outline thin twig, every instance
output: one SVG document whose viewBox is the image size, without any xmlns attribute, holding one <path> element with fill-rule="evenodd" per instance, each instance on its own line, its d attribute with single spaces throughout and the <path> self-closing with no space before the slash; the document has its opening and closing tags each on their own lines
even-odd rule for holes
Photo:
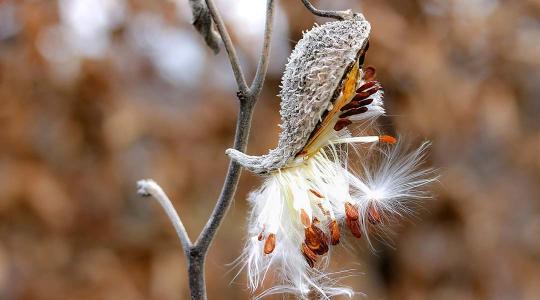
<svg viewBox="0 0 540 300">
<path fill-rule="evenodd" d="M 169 218 L 175 229 L 178 237 L 182 245 L 184 251 L 187 255 L 192 246 L 192 243 L 182 222 L 166 193 L 162 189 L 156 182 L 150 179 L 138 181 L 137 185 L 138 189 L 138 194 L 146 197 L 151 196 L 155 198 L 159 203 L 162 207 Z"/>
<path fill-rule="evenodd" d="M 260 94 L 267 71 L 268 67 L 271 38 L 273 32 L 274 12 L 274 0 L 268 0 L 266 9 L 267 13 L 265 25 L 265 31 L 261 53 L 256 72 L 254 79 L 250 87 L 251 93 L 253 95 L 256 97 Z"/>
<path fill-rule="evenodd" d="M 216 232 L 231 203 L 237 187 L 240 176 L 241 166 L 236 162 L 231 160 L 220 196 L 213 211 L 202 232 L 198 239 L 196 240 L 195 245 L 200 251 L 206 252 L 211 243 Z M 247 138 L 249 134 L 251 120 L 252 116 L 253 106 L 249 107 L 242 107 L 240 111 L 240 115 L 237 122 L 234 148 L 240 151 L 245 151 L 247 147 Z"/>
<path fill-rule="evenodd" d="M 339 20 L 343 20 L 352 18 L 353 17 L 353 13 L 350 9 L 345 11 L 332 11 L 320 10 L 313 6 L 309 0 L 302 0 L 302 1 L 307 9 L 312 13 L 317 16 L 323 17 L 332 18 Z"/>
<path fill-rule="evenodd" d="M 235 78 L 240 92 L 247 94 L 249 90 L 242 70 L 236 52 L 235 48 L 231 40 L 230 36 L 220 15 L 213 0 L 206 0 L 206 3 L 209 9 L 211 15 L 221 36 L 225 48 L 228 54 Z"/>
</svg>

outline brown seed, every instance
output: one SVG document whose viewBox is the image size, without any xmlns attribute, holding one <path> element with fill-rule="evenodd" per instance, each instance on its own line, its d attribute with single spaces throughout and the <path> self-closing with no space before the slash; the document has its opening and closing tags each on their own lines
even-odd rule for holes
<svg viewBox="0 0 540 300">
<path fill-rule="evenodd" d="M 307 228 L 311 226 L 311 221 L 309 216 L 304 209 L 301 209 L 300 211 L 300 215 L 301 223 L 305 226 L 303 227 Z"/>
<path fill-rule="evenodd" d="M 376 206 L 373 203 L 369 205 L 368 212 L 368 220 L 371 224 L 376 225 L 380 224 L 381 222 L 381 216 Z"/>
<path fill-rule="evenodd" d="M 315 263 L 317 260 L 316 254 L 304 243 L 302 243 L 302 253 L 305 259 L 310 267 L 313 268 Z"/>
<path fill-rule="evenodd" d="M 264 238 L 262 230 L 259 234 L 257 239 L 259 240 L 257 241 L 262 241 Z"/>
<path fill-rule="evenodd" d="M 305 242 L 311 250 L 312 249 L 316 249 L 319 247 L 320 243 L 319 239 L 316 233 L 311 226 L 307 228 L 305 228 Z"/>
<path fill-rule="evenodd" d="M 363 100 L 351 100 L 351 102 L 341 108 L 341 111 L 349 110 L 350 109 L 357 108 L 369 105 L 370 104 L 373 102 L 373 99 L 367 99 Z"/>
<path fill-rule="evenodd" d="M 357 89 L 357 93 L 365 91 L 373 87 L 374 86 L 380 84 L 376 81 L 368 81 Z"/>
<path fill-rule="evenodd" d="M 320 198 L 324 198 L 324 196 L 323 196 L 317 191 L 313 189 L 309 189 L 309 191 L 315 195 L 316 197 Z"/>
<path fill-rule="evenodd" d="M 339 131 L 351 124 L 353 122 L 348 119 L 341 119 L 334 125 L 334 129 L 335 131 Z"/>
<path fill-rule="evenodd" d="M 312 225 L 313 230 L 315 231 L 318 237 L 320 244 L 318 251 L 314 251 L 315 253 L 319 255 L 323 255 L 328 252 L 329 248 L 327 243 L 328 239 L 328 238 L 324 232 L 321 229 L 314 225 Z"/>
<path fill-rule="evenodd" d="M 353 235 L 354 236 L 357 238 L 361 238 L 362 234 L 361 233 L 360 225 L 358 220 L 354 220 L 347 218 L 346 219 L 346 223 L 349 229 Z"/>
<path fill-rule="evenodd" d="M 347 219 L 356 220 L 358 220 L 359 216 L 358 209 L 348 202 L 346 202 L 345 205 L 345 211 Z"/>
<path fill-rule="evenodd" d="M 347 225 L 353 235 L 358 238 L 361 238 L 361 231 L 359 221 L 358 222 L 359 216 L 358 209 L 348 202 L 345 203 L 346 223 Z"/>
<path fill-rule="evenodd" d="M 340 231 L 339 226 L 336 220 L 332 220 L 328 225 L 328 226 L 330 233 L 330 241 L 331 245 L 336 245 L 339 243 L 340 237 Z"/>
<path fill-rule="evenodd" d="M 367 112 L 368 110 L 368 108 L 366 107 L 359 107 L 361 108 L 352 109 L 345 112 L 340 115 L 339 118 L 344 118 L 355 115 Z"/>
<path fill-rule="evenodd" d="M 305 242 L 308 247 L 315 253 L 319 255 L 323 255 L 328 251 L 327 238 L 323 231 L 316 226 L 313 225 L 309 228 L 305 228 Z"/>
<path fill-rule="evenodd" d="M 369 97 L 374 94 L 382 88 L 379 87 L 374 87 L 376 88 L 372 88 L 366 91 L 360 92 L 355 95 L 351 101 L 358 101 L 367 99 Z"/>
<path fill-rule="evenodd" d="M 271 233 L 270 233 L 267 238 L 265 242 L 264 249 L 264 254 L 268 255 L 274 251 L 276 245 L 276 241 L 275 234 Z"/>
</svg>

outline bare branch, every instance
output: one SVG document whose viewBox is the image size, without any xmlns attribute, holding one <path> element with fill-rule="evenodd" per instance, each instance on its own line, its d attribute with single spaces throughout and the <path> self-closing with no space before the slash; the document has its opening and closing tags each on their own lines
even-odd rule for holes
<svg viewBox="0 0 540 300">
<path fill-rule="evenodd" d="M 352 18 L 353 17 L 353 13 L 350 9 L 345 11 L 330 11 L 320 10 L 315 7 L 311 4 L 309 0 L 302 0 L 302 1 L 308 10 L 312 13 L 317 16 L 323 17 L 332 18 L 339 20 L 343 20 Z"/>
<path fill-rule="evenodd" d="M 231 160 L 220 196 L 209 219 L 196 242 L 194 247 L 197 247 L 201 252 L 206 252 L 211 243 L 222 220 L 229 208 L 236 190 L 239 180 L 241 172 L 241 168 L 239 164 Z M 247 138 L 249 134 L 251 119 L 252 117 L 253 105 L 241 107 L 240 114 L 237 121 L 234 148 L 240 151 L 245 151 L 247 144 Z M 248 103 L 255 101 L 250 99 Z"/>
<path fill-rule="evenodd" d="M 238 59 L 234 45 L 233 45 L 229 34 L 213 0 L 206 0 L 207 6 L 220 34 L 229 57 L 232 69 L 240 92 L 247 94 L 249 90 L 242 70 Z"/>
<path fill-rule="evenodd" d="M 260 58 L 258 64 L 256 73 L 253 81 L 250 87 L 251 93 L 254 95 L 258 95 L 262 89 L 262 88 L 268 68 L 269 58 L 271 38 L 273 30 L 274 16 L 274 0 L 267 0 L 267 12 L 265 26 L 265 30 L 263 44 Z"/>
<path fill-rule="evenodd" d="M 245 153 L 249 133 L 254 105 L 258 98 L 266 75 L 270 50 L 270 45 L 274 15 L 274 0 L 267 0 L 265 30 L 262 50 L 255 78 L 248 94 L 238 94 L 241 101 L 239 116 L 237 122 L 235 135 L 234 148 Z M 212 213 L 209 219 L 195 243 L 194 247 L 205 253 L 210 245 L 221 222 L 232 202 L 240 176 L 241 168 L 238 163 L 231 161 L 228 170 L 220 196 Z"/>
<path fill-rule="evenodd" d="M 237 94 L 240 101 L 240 107 L 236 127 L 234 142 L 234 149 L 245 152 L 250 129 L 254 106 L 260 94 L 267 72 L 274 15 L 274 0 L 267 0 L 265 30 L 261 54 L 254 79 L 250 87 L 248 87 L 233 44 L 226 28 L 213 0 L 205 0 L 207 7 L 203 6 L 202 0 L 189 0 L 193 10 L 194 24 L 204 37 L 211 48 L 216 36 L 212 31 L 212 23 L 204 12 L 209 12 L 218 30 L 228 55 L 239 90 Z M 232 202 L 241 175 L 241 165 L 231 160 L 224 182 L 221 193 L 208 221 L 194 244 L 192 244 L 179 217 L 167 196 L 159 186 L 152 180 L 142 180 L 138 182 L 140 194 L 147 196 L 152 195 L 159 201 L 173 224 L 181 241 L 188 263 L 189 283 L 192 300 L 206 300 L 206 290 L 204 268 L 206 255 L 216 233 Z M 201 27 L 196 24 L 200 17 Z"/>
<path fill-rule="evenodd" d="M 169 218 L 175 229 L 179 239 L 181 243 L 185 253 L 187 254 L 191 248 L 192 244 L 190 239 L 181 220 L 173 206 L 170 200 L 166 194 L 158 184 L 154 180 L 149 179 L 138 181 L 137 185 L 138 189 L 138 194 L 146 197 L 151 196 L 155 198 L 159 203 L 162 207 Z"/>
<path fill-rule="evenodd" d="M 203 0 L 188 0 L 189 4 L 191 8 L 193 16 L 192 24 L 203 37 L 208 47 L 212 49 L 215 54 L 218 54 L 220 50 L 219 39 L 220 37 L 213 27 L 213 22 L 211 17 L 207 6 Z"/>
</svg>

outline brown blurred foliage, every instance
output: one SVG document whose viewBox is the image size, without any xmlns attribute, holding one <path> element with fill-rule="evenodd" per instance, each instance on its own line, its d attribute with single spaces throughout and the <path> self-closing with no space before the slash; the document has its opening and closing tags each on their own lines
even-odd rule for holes
<svg viewBox="0 0 540 300">
<path fill-rule="evenodd" d="M 186 299 L 188 295 L 185 262 L 172 227 L 156 203 L 136 197 L 135 180 L 148 177 L 156 178 L 173 200 L 191 236 L 195 237 L 206 221 L 220 189 L 227 164 L 224 150 L 231 145 L 237 108 L 231 71 L 224 53 L 214 57 L 190 26 L 186 1 L 100 0 L 18 1 L 0 0 L 0 299 Z M 385 90 L 388 115 L 380 123 L 389 133 L 400 133 L 413 141 L 432 140 L 431 162 L 441 173 L 441 183 L 434 187 L 436 198 L 424 204 L 417 217 L 397 228 L 392 243 L 378 243 L 374 254 L 361 242 L 359 251 L 338 256 L 345 266 L 353 265 L 363 274 L 347 282 L 374 299 L 540 299 L 540 2 L 536 0 L 507 1 L 501 0 L 381 0 L 351 1 L 320 1 L 320 7 L 362 10 L 373 26 L 368 63 L 375 65 Z M 249 152 L 259 154 L 274 146 L 278 136 L 278 83 L 289 49 L 316 20 L 297 1 L 279 1 L 278 20 L 270 72 L 253 124 Z M 209 254 L 207 273 L 210 299 L 248 299 L 242 275 L 231 283 L 235 274 L 228 265 L 241 252 L 246 212 L 245 195 L 261 181 L 245 172 L 233 206 Z M 261 36 L 234 22 L 248 18 L 248 10 L 233 9 L 248 2 L 221 0 L 217 5 L 222 8 L 248 73 L 253 73 Z"/>
</svg>

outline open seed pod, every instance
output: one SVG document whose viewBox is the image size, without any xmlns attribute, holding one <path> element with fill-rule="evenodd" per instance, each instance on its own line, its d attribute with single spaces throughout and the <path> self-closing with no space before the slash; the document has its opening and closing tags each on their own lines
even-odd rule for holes
<svg viewBox="0 0 540 300">
<path fill-rule="evenodd" d="M 260 174 L 265 174 L 294 164 L 295 160 L 302 160 L 302 156 L 309 153 L 305 146 L 318 147 L 315 141 L 318 130 L 324 129 L 324 125 L 329 128 L 333 128 L 338 119 L 325 120 L 335 115 L 332 110 L 339 112 L 339 108 L 347 104 L 355 95 L 355 91 L 362 78 L 362 67 L 371 27 L 361 14 L 356 14 L 353 18 L 342 21 L 329 22 L 305 32 L 303 37 L 297 44 L 288 61 L 282 80 L 280 96 L 281 100 L 281 131 L 277 148 L 270 150 L 268 154 L 260 156 L 250 156 L 233 149 L 229 149 L 225 152 L 233 159 L 252 172 Z M 345 88 L 348 83 L 349 87 Z"/>
</svg>

